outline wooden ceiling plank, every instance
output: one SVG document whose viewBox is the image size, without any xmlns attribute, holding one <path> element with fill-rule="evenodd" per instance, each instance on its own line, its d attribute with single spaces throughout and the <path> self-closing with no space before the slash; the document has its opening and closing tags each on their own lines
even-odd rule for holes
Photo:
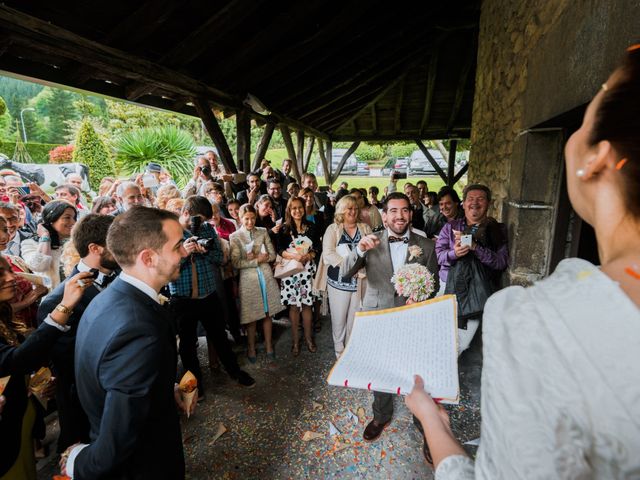
<svg viewBox="0 0 640 480">
<path fill-rule="evenodd" d="M 130 45 L 142 45 L 146 39 L 163 26 L 165 22 L 169 19 L 176 9 L 180 7 L 180 2 L 173 0 L 147 0 L 134 11 L 125 17 L 118 23 L 116 27 L 106 34 L 101 42 L 107 45 L 116 46 L 123 42 L 127 42 Z"/>
<path fill-rule="evenodd" d="M 398 133 L 401 129 L 401 123 L 402 105 L 404 98 L 404 87 L 405 83 L 404 78 L 399 84 L 399 89 L 397 99 L 394 118 L 394 133 Z"/>
<path fill-rule="evenodd" d="M 252 170 L 254 171 L 258 169 L 262 160 L 267 152 L 275 127 L 274 123 L 266 123 L 261 139 L 257 147 L 256 151 Z"/>
<path fill-rule="evenodd" d="M 298 168 L 297 157 L 296 152 L 294 147 L 290 130 L 288 126 L 284 124 L 279 125 L 279 126 L 287 152 L 288 156 L 292 161 L 292 168 L 293 174 L 299 184 L 301 183 L 301 172 Z"/>
<path fill-rule="evenodd" d="M 474 41 L 474 48 L 470 48 L 461 70 L 460 76 L 458 78 L 458 82 L 454 100 L 450 116 L 447 125 L 447 131 L 449 131 L 453 128 L 455 121 L 459 114 L 464 96 L 466 84 L 477 54 Z"/>
<path fill-rule="evenodd" d="M 193 98 L 192 101 L 202 121 L 217 149 L 221 160 L 227 171 L 233 173 L 237 173 L 238 169 L 235 165 L 231 151 L 225 137 L 213 112 L 206 99 L 200 98 Z"/>
<path fill-rule="evenodd" d="M 241 0 L 232 0 L 209 17 L 195 30 L 188 35 L 185 39 L 178 43 L 160 59 L 158 63 L 179 68 L 197 59 L 201 54 L 214 46 L 227 34 L 235 30 L 246 20 L 246 16 L 250 15 L 263 4 L 263 0 L 255 0 L 248 2 Z"/>
<path fill-rule="evenodd" d="M 420 135 L 424 132 L 425 128 L 429 121 L 435 88 L 437 73 L 439 50 L 436 50 L 432 55 L 428 66 L 427 79 L 425 92 L 425 96 L 423 113 L 420 125 Z"/>
<path fill-rule="evenodd" d="M 340 174 L 347 160 L 355 151 L 358 147 L 361 142 L 360 141 L 356 141 L 352 143 L 352 144 L 343 155 L 335 171 L 332 176 L 332 180 L 331 184 L 333 184 L 336 180 Z M 331 162 L 332 164 L 332 159 Z"/>
</svg>

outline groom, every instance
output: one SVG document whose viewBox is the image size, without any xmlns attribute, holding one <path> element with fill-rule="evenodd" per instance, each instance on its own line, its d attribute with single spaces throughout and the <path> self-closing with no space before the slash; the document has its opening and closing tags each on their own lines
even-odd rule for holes
<svg viewBox="0 0 640 480">
<path fill-rule="evenodd" d="M 367 280 L 366 293 L 363 302 L 363 310 L 368 311 L 397 307 L 406 304 L 406 298 L 396 295 L 391 279 L 395 272 L 406 263 L 418 263 L 424 265 L 434 276 L 436 283 L 438 278 L 438 266 L 433 241 L 411 232 L 412 210 L 408 197 L 399 191 L 388 195 L 383 208 L 383 219 L 386 229 L 363 237 L 357 247 L 343 263 L 344 277 L 352 276 L 361 268 L 366 266 Z M 364 430 L 363 437 L 366 441 L 375 441 L 390 422 L 393 414 L 393 394 L 374 392 L 373 412 L 374 417 Z M 438 291 L 437 284 L 434 291 Z"/>
</svg>

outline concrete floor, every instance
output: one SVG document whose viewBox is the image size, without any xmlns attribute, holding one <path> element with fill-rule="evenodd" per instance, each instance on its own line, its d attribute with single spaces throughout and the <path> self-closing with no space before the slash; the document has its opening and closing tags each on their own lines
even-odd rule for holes
<svg viewBox="0 0 640 480">
<path fill-rule="evenodd" d="M 297 359 L 290 354 L 291 336 L 286 319 L 274 324 L 276 362 L 266 362 L 263 349 L 258 351 L 258 364 L 248 364 L 244 350 L 237 350 L 242 367 L 258 380 L 254 389 L 244 389 L 229 379 L 224 372 L 208 372 L 205 339 L 201 339 L 200 355 L 205 377 L 206 399 L 199 404 L 196 414 L 189 419 L 182 418 L 187 474 L 188 479 L 320 479 L 324 478 L 411 479 L 431 479 L 434 475 L 422 459 L 420 435 L 412 424 L 411 416 L 400 396 L 396 401 L 394 419 L 378 441 L 370 444 L 362 441 L 361 435 L 366 423 L 354 424 L 347 411 L 356 413 L 359 407 L 365 408 L 367 422 L 372 418 L 371 407 L 372 396 L 369 392 L 327 386 L 326 377 L 335 360 L 328 318 L 324 320 L 322 330 L 317 336 L 318 351 L 313 355 L 304 348 Z M 461 405 L 450 407 L 452 425 L 459 439 L 464 442 L 479 437 L 479 403 L 481 359 L 481 346 L 475 341 L 471 349 L 463 354 L 460 367 Z M 50 479 L 55 470 L 53 457 L 40 462 L 39 478 Z M 322 438 L 306 442 L 301 439 L 306 430 L 323 434 Z M 333 423 L 342 434 L 332 438 L 329 434 L 329 422 Z M 216 440 L 214 436 L 223 424 L 227 431 Z M 55 422 L 50 423 L 50 438 L 55 436 Z M 472 455 L 476 447 L 466 447 Z"/>
</svg>

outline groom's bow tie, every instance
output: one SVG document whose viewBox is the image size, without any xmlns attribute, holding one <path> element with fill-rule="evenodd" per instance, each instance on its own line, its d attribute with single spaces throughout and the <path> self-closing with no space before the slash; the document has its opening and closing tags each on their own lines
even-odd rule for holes
<svg viewBox="0 0 640 480">
<path fill-rule="evenodd" d="M 405 243 L 405 244 L 409 242 L 409 239 L 406 237 L 399 237 L 391 236 L 390 235 L 389 240 L 390 243 L 401 242 Z"/>
</svg>

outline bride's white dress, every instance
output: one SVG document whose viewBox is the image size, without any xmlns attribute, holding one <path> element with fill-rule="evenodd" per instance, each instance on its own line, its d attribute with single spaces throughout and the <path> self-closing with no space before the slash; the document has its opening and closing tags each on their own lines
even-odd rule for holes
<svg viewBox="0 0 640 480">
<path fill-rule="evenodd" d="M 579 259 L 570 259 L 562 261 L 551 276 L 529 288 L 511 287 L 497 293 L 486 304 L 483 325 L 484 363 L 482 377 L 481 408 L 482 414 L 481 441 L 475 463 L 466 457 L 452 455 L 441 462 L 436 472 L 436 479 L 573 479 L 596 478 L 605 479 L 640 478 L 640 310 L 611 279 L 590 263 Z"/>
</svg>

